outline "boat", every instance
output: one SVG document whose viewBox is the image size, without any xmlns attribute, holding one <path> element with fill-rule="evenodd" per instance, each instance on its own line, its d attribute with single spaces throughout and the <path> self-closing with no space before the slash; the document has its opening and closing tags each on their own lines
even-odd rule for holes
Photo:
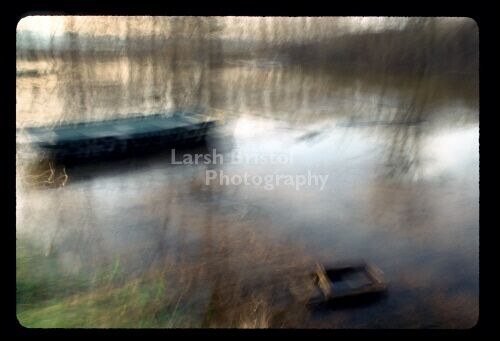
<svg viewBox="0 0 500 341">
<path fill-rule="evenodd" d="M 75 159 L 105 156 L 120 155 L 132 152 L 141 152 L 155 150 L 198 142 L 204 140 L 209 130 L 217 124 L 219 120 L 213 119 L 196 112 L 175 112 L 173 113 L 163 113 L 92 122 L 69 123 L 51 127 L 29 127 L 22 129 L 26 139 L 26 143 L 57 159 Z"/>
<path fill-rule="evenodd" d="M 320 307 L 341 308 L 353 307 L 370 302 L 382 297 L 387 292 L 388 284 L 384 278 L 382 271 L 372 263 L 360 262 L 348 265 L 341 265 L 325 266 L 318 263 L 315 271 L 311 275 L 315 287 L 314 292 L 307 303 L 309 307 L 316 308 Z"/>
</svg>

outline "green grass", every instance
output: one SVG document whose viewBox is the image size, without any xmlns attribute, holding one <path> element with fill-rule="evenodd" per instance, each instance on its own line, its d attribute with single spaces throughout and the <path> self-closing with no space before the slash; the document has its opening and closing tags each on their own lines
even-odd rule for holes
<svg viewBox="0 0 500 341">
<path fill-rule="evenodd" d="M 101 328 L 159 328 L 178 327 L 183 325 L 183 312 L 174 306 L 165 303 L 162 298 L 164 287 L 163 283 L 142 283 L 138 281 L 132 281 L 120 287 L 104 287 L 85 294 L 77 294 L 66 298 L 49 301 L 23 309 L 18 309 L 18 319 L 23 326 L 33 328 Z"/>
<path fill-rule="evenodd" d="M 28 243 L 18 241 L 16 256 L 16 296 L 18 321 L 24 326 L 30 328 L 145 328 L 162 328 L 188 326 L 185 321 L 185 314 L 175 299 L 177 293 L 173 290 L 168 290 L 166 279 L 157 273 L 138 279 L 125 279 L 121 271 L 119 258 L 108 267 L 104 267 L 94 272 L 79 272 L 69 275 L 61 268 L 57 254 L 45 255 Z"/>
<path fill-rule="evenodd" d="M 310 267 L 310 261 L 301 250 L 276 239 L 260 238 L 249 225 L 239 221 L 238 228 L 229 229 L 224 221 L 217 226 L 226 226 L 225 232 L 200 243 L 200 247 L 206 247 L 200 258 L 178 257 L 173 254 L 167 254 L 153 264 L 145 264 L 140 274 L 134 274 L 130 267 L 147 247 L 139 245 L 136 252 L 111 259 L 94 255 L 86 247 L 64 240 L 60 242 L 60 250 L 56 244 L 49 253 L 24 239 L 18 238 L 16 250 L 17 316 L 20 323 L 27 328 L 215 328 L 258 328 L 298 326 L 307 319 L 308 312 L 302 302 L 308 294 L 309 287 L 300 274 L 307 274 Z M 284 283 L 292 290 L 291 297 L 284 290 Z M 63 252 L 72 245 L 71 254 Z"/>
</svg>

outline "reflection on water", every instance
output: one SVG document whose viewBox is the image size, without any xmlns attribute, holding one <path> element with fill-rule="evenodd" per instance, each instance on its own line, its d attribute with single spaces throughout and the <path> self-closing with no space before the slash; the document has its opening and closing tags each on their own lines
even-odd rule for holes
<svg viewBox="0 0 500 341">
<path fill-rule="evenodd" d="M 192 107 L 200 105 L 214 109 L 222 109 L 230 113 L 254 113 L 259 116 L 271 116 L 281 119 L 308 122 L 326 117 L 344 118 L 343 122 L 361 125 L 381 123 L 393 120 L 397 123 L 418 123 L 430 116 L 438 120 L 441 116 L 434 111 L 451 104 L 444 99 L 451 99 L 458 110 L 463 111 L 462 106 L 455 104 L 463 102 L 466 107 L 474 107 L 475 93 L 464 90 L 464 86 L 458 85 L 436 76 L 427 76 L 423 81 L 405 77 L 350 74 L 316 71 L 305 71 L 299 68 L 289 68 L 273 67 L 269 68 L 225 67 L 214 69 L 210 78 L 214 86 L 200 86 L 199 68 L 187 67 L 174 70 L 167 65 L 156 68 L 150 58 L 135 60 L 124 57 L 111 60 L 89 62 L 83 60 L 81 68 L 84 78 L 74 82 L 71 72 L 62 67 L 53 73 L 43 74 L 37 77 L 17 77 L 17 125 L 49 124 L 64 120 L 97 120 L 115 115 L 123 116 L 153 113 L 180 107 Z M 197 102 L 199 92 L 210 93 L 211 102 Z M 474 119 L 474 111 L 457 114 L 459 120 Z M 163 81 L 158 87 L 153 80 L 157 77 Z M 47 67 L 46 63 L 39 66 L 43 71 Z M 165 73 L 158 77 L 158 69 Z M 202 89 L 190 87 L 191 83 Z M 173 82 L 180 83 L 174 88 Z"/>
<path fill-rule="evenodd" d="M 64 187 L 45 189 L 23 185 L 23 163 L 18 166 L 17 207 L 17 238 L 27 245 L 42 257 L 54 257 L 61 270 L 51 279 L 56 282 L 75 274 L 90 282 L 98 269 L 120 269 L 125 281 L 161 273 L 170 287 L 166 290 L 189 318 L 185 325 L 242 325 L 230 319 L 228 306 L 247 304 L 246 286 L 259 293 L 259 285 L 275 285 L 291 274 L 307 271 L 314 261 L 371 260 L 381 267 L 391 284 L 388 298 L 374 306 L 311 316 L 295 306 L 286 308 L 297 313 L 277 321 L 280 326 L 331 327 L 466 327 L 474 325 L 478 315 L 478 234 L 479 194 L 478 109 L 476 84 L 462 84 L 437 75 L 366 74 L 308 69 L 277 62 L 246 64 L 226 62 L 213 67 L 203 62 L 184 66 L 180 60 L 165 63 L 161 53 L 136 56 L 58 58 L 32 61 L 18 60 L 18 69 L 41 70 L 37 73 L 17 75 L 17 126 L 51 124 L 66 120 L 96 120 L 116 115 L 145 114 L 182 107 L 201 107 L 223 111 L 228 124 L 208 138 L 207 145 L 181 153 L 210 153 L 214 148 L 228 158 L 234 152 L 244 155 L 287 155 L 286 163 L 227 163 L 216 165 L 173 165 L 170 152 L 141 158 L 68 168 L 69 181 Z M 330 176 L 324 190 L 278 186 L 269 191 L 261 186 L 223 186 L 218 183 L 205 184 L 206 169 L 222 170 L 228 174 L 305 174 L 309 171 Z M 99 326 L 116 323 L 108 320 L 94 323 Z"/>
</svg>

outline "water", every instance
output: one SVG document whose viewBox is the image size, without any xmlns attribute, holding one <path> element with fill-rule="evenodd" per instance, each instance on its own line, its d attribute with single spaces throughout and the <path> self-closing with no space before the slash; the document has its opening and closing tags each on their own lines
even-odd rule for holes
<svg viewBox="0 0 500 341">
<path fill-rule="evenodd" d="M 378 75 L 319 71 L 283 64 L 245 65 L 226 63 L 210 70 L 209 78 L 199 67 L 187 65 L 180 68 L 158 67 L 158 59 L 121 57 L 113 59 L 82 61 L 79 79 L 63 62 L 46 62 L 54 68 L 51 72 L 17 76 L 17 127 L 74 120 L 96 120 L 121 115 L 148 114 L 178 106 L 200 105 L 224 112 L 227 124 L 208 138 L 207 146 L 178 150 L 177 155 L 218 152 L 228 161 L 236 154 L 247 156 L 264 155 L 284 158 L 279 162 L 173 165 L 170 152 L 146 157 L 66 168 L 69 179 L 64 187 L 46 188 L 25 185 L 24 162 L 18 165 L 17 198 L 17 239 L 31 241 L 45 256 L 56 250 L 62 276 L 80 273 L 85 277 L 118 259 L 128 277 L 141 277 L 159 265 L 164 257 L 172 257 L 174 264 L 217 264 L 216 269 L 224 274 L 225 269 L 255 274 L 252 280 L 265 280 L 267 261 L 245 261 L 235 264 L 247 241 L 251 248 L 271 247 L 270 256 L 284 267 L 296 261 L 294 257 L 323 262 L 368 260 L 380 266 L 391 285 L 387 299 L 359 309 L 309 315 L 295 324 L 304 327 L 454 327 L 471 327 L 478 319 L 479 177 L 479 124 L 476 87 L 436 76 Z M 206 186 L 206 170 L 221 171 L 228 175 L 268 176 L 274 174 L 328 174 L 323 191 L 316 186 L 276 185 L 271 189 L 261 185 L 221 185 L 217 180 Z M 18 68 L 49 70 L 45 63 L 18 62 Z M 199 305 L 207 304 L 207 294 L 200 294 Z M 213 282 L 199 285 L 210 293 Z M 285 247 L 282 251 L 272 249 L 273 244 Z"/>
</svg>

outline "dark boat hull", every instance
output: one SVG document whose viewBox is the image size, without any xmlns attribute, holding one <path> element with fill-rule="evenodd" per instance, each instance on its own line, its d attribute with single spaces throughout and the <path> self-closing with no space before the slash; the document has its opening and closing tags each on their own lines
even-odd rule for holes
<svg viewBox="0 0 500 341">
<path fill-rule="evenodd" d="M 216 121 L 202 120 L 192 114 L 185 116 L 177 117 L 173 116 L 169 117 L 154 114 L 150 117 L 126 119 L 120 119 L 111 121 L 61 126 L 54 128 L 28 128 L 27 133 L 35 138 L 29 143 L 39 149 L 47 156 L 58 161 L 75 161 L 85 159 L 92 159 L 121 157 L 133 154 L 143 154 L 180 146 L 196 144 L 203 142 L 208 132 L 216 125 Z"/>
<path fill-rule="evenodd" d="M 308 306 L 314 309 L 322 308 L 337 309 L 352 308 L 372 303 L 386 296 L 387 292 L 388 284 L 383 277 L 381 271 L 372 264 L 360 263 L 352 265 L 332 266 L 321 269 L 324 275 L 323 285 L 319 283 L 322 281 L 317 271 L 311 275 L 316 287 L 316 294 L 313 295 L 308 302 Z M 323 288 L 326 284 L 327 288 Z"/>
</svg>

